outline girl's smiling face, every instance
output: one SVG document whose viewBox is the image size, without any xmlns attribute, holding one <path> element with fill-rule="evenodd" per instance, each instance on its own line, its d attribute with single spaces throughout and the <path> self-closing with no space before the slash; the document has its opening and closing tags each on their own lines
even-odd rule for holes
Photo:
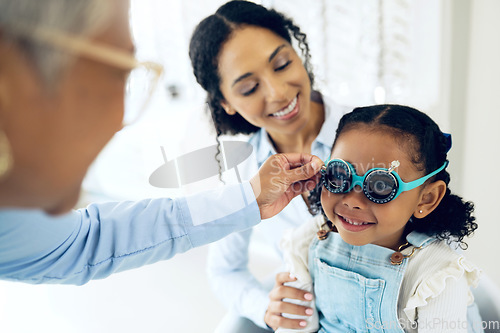
<svg viewBox="0 0 500 333">
<path fill-rule="evenodd" d="M 286 134 L 293 134 L 299 132 L 308 122 L 311 106 L 310 98 L 311 92 L 311 82 L 301 59 L 288 42 L 271 31 L 263 28 L 252 26 L 246 26 L 233 32 L 229 40 L 225 42 L 221 50 L 218 61 L 218 67 L 221 80 L 220 88 L 225 99 L 222 104 L 226 112 L 231 115 L 238 113 L 251 124 L 266 129 L 269 133 Z"/>
<path fill-rule="evenodd" d="M 412 190 L 401 193 L 396 199 L 384 204 L 376 204 L 369 200 L 358 185 L 349 193 L 339 194 L 334 194 L 323 188 L 321 196 L 321 204 L 328 219 L 334 223 L 343 240 L 352 245 L 358 246 L 368 244 L 373 244 L 397 250 L 400 245 L 404 243 L 404 229 L 411 216 L 418 211 L 418 205 L 422 199 L 422 190 L 425 184 Z M 409 149 L 414 149 L 411 144 L 401 144 L 401 140 L 396 140 L 392 131 L 375 130 L 367 126 L 361 126 L 354 129 L 346 129 L 338 138 L 332 151 L 331 158 L 339 158 L 352 164 L 357 174 L 361 176 L 371 168 L 389 168 L 392 161 L 397 160 L 401 163 L 395 170 L 404 182 L 409 182 L 424 176 L 424 172 L 417 169 L 408 154 Z"/>
</svg>

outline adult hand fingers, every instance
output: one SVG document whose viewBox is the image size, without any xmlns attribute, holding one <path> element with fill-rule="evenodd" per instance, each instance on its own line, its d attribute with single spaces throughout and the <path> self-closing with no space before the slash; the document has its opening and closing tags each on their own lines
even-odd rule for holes
<svg viewBox="0 0 500 333">
<path fill-rule="evenodd" d="M 290 183 L 294 183 L 305 180 L 312 179 L 320 170 L 323 163 L 317 156 L 306 154 L 300 154 L 281 154 L 282 157 L 286 159 L 288 164 L 290 168 L 287 173 Z"/>
<path fill-rule="evenodd" d="M 265 320 L 266 324 L 270 327 L 275 331 L 279 328 L 296 329 L 304 328 L 307 324 L 306 320 L 300 319 L 294 319 L 286 318 L 282 316 L 279 314 L 269 313 L 269 311 L 266 315 Z"/>
<path fill-rule="evenodd" d="M 261 219 L 267 219 L 277 214 L 296 196 L 300 193 L 311 190 L 316 184 L 319 179 L 318 175 L 321 168 L 322 163 L 320 159 L 313 155 L 302 153 L 293 153 L 289 154 L 277 154 L 270 157 L 266 160 L 257 173 L 250 181 L 253 190 L 261 213 Z"/>
<path fill-rule="evenodd" d="M 304 316 L 308 316 L 312 315 L 313 310 L 309 307 L 291 303 L 284 301 L 271 301 L 268 307 L 268 311 L 275 314 L 288 314 Z"/>
<path fill-rule="evenodd" d="M 273 288 L 269 294 L 270 299 L 274 301 L 281 300 L 286 298 L 291 299 L 295 299 L 301 301 L 308 301 L 312 300 L 312 294 L 306 291 L 289 286 L 282 285 L 278 285 Z"/>
<path fill-rule="evenodd" d="M 275 286 L 278 285 L 282 285 L 287 282 L 297 281 L 296 280 L 296 278 L 291 275 L 290 272 L 279 272 L 281 273 L 277 273 L 275 279 Z"/>
<path fill-rule="evenodd" d="M 267 324 L 275 330 L 279 327 L 290 329 L 298 329 L 306 326 L 307 322 L 303 319 L 296 319 L 288 318 L 292 315 L 309 316 L 313 314 L 313 310 L 309 307 L 291 303 L 286 300 L 292 300 L 292 299 L 308 301 L 312 299 L 312 294 L 306 291 L 285 285 L 286 283 L 290 283 L 297 280 L 289 275 L 288 271 L 276 274 L 276 283 L 269 295 L 271 301 L 270 302 L 264 319 Z"/>
<path fill-rule="evenodd" d="M 293 287 L 284 285 L 286 284 L 284 283 L 296 281 L 296 278 L 290 276 L 290 273 L 286 272 L 281 272 L 276 275 L 276 282 L 274 287 L 270 292 L 269 296 L 272 301 L 279 300 L 283 300 L 284 298 L 295 299 L 302 301 L 312 301 L 313 296 L 310 292 Z"/>
<path fill-rule="evenodd" d="M 321 178 L 321 174 L 317 173 L 312 177 L 306 180 L 299 181 L 292 184 L 289 189 L 290 196 L 294 197 L 300 194 L 308 191 L 312 191 L 317 185 Z"/>
</svg>

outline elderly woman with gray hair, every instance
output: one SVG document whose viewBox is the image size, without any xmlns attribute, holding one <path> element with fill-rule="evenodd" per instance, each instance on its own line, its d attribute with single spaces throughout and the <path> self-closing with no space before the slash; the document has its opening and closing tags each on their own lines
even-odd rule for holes
<svg viewBox="0 0 500 333">
<path fill-rule="evenodd" d="M 124 88 L 127 77 L 133 68 L 142 67 L 152 74 L 153 84 L 162 67 L 151 63 L 138 63 L 133 56 L 134 49 L 129 30 L 129 3 L 123 0 L 0 0 L 0 279 L 37 283 L 62 283 L 83 284 L 91 279 L 102 278 L 115 272 L 170 258 L 175 254 L 219 239 L 232 232 L 251 227 L 263 219 L 275 215 L 288 204 L 293 197 L 315 185 L 321 160 L 309 154 L 282 154 L 271 156 L 251 181 L 184 198 L 172 199 L 149 199 L 140 201 L 93 204 L 84 209 L 72 210 L 78 198 L 82 181 L 89 166 L 104 146 L 123 125 L 124 109 Z M 213 218 L 199 221 L 195 218 L 207 210 Z"/>
</svg>

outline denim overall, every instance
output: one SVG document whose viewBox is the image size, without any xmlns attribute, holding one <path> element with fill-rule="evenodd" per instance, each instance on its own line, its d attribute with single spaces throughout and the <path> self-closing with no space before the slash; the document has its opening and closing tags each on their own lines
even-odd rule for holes
<svg viewBox="0 0 500 333">
<path fill-rule="evenodd" d="M 330 295 L 326 297 L 316 297 L 316 306 L 319 313 L 320 328 L 319 332 L 364 332 L 404 332 L 399 323 L 397 309 L 400 288 L 409 258 L 404 259 L 400 265 L 393 265 L 390 261 L 393 250 L 370 244 L 362 246 L 353 246 L 344 242 L 338 233 L 329 232 L 327 238 L 323 240 L 313 239 L 309 251 L 309 269 L 314 282 L 314 295 Z M 467 308 L 468 333 L 475 333 L 484 332 L 481 326 L 481 317 L 475 302 Z M 423 248 L 437 239 L 413 231 L 407 236 L 407 241 L 414 246 Z"/>
<path fill-rule="evenodd" d="M 390 249 L 371 244 L 360 246 L 352 246 L 343 241 L 339 234 L 335 232 L 330 232 L 325 240 L 314 239 L 309 250 L 309 269 L 314 282 L 314 292 L 317 296 L 316 303 L 319 314 L 320 328 L 319 332 L 339 333 L 354 332 L 404 332 L 399 323 L 397 309 L 400 288 L 409 258 L 404 259 L 400 265 L 391 264 L 390 258 L 394 251 Z M 407 240 L 414 246 L 422 248 L 436 240 L 424 234 L 413 232 L 408 235 Z M 318 297 L 321 295 L 330 295 L 327 297 Z"/>
</svg>

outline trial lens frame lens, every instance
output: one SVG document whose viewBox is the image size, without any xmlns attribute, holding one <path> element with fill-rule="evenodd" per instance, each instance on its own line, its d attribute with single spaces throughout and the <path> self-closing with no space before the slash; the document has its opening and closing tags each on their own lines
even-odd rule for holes
<svg viewBox="0 0 500 333">
<path fill-rule="evenodd" d="M 325 168 L 321 170 L 322 174 L 322 180 L 323 184 L 330 192 L 335 193 L 345 193 L 350 191 L 350 186 L 352 182 L 352 174 L 351 169 L 347 163 L 341 160 L 337 159 L 329 162 Z"/>
<path fill-rule="evenodd" d="M 396 195 L 398 191 L 398 181 L 392 173 L 387 170 L 383 169 L 376 169 L 366 174 L 363 180 L 363 191 L 366 197 L 373 202 L 380 204 L 386 203 L 392 200 Z"/>
<path fill-rule="evenodd" d="M 432 176 L 436 175 L 447 167 L 449 162 L 445 161 L 442 166 L 427 175 L 408 183 L 404 182 L 394 170 L 399 166 L 399 160 L 392 161 L 389 169 L 379 168 L 369 169 L 363 177 L 357 175 L 353 166 L 347 162 L 340 159 L 334 159 L 326 162 L 321 171 L 322 175 L 322 182 L 325 188 L 329 191 L 336 194 L 349 192 L 357 185 L 361 186 L 366 197 L 371 201 L 378 204 L 384 204 L 398 197 L 402 192 L 409 191 L 421 185 Z M 373 186 L 369 189 L 370 179 L 376 175 L 386 176 L 388 181 L 384 185 L 392 186 L 390 193 L 386 195 L 382 194 L 377 194 L 378 198 L 373 195 L 377 190 L 372 190 Z M 333 172 L 330 172 L 330 164 L 338 166 L 346 171 L 349 176 L 347 181 L 342 182 L 343 186 L 334 186 L 330 179 L 333 175 Z"/>
<path fill-rule="evenodd" d="M 322 171 L 323 184 L 328 191 L 337 194 L 350 192 L 356 185 L 360 185 L 366 197 L 371 201 L 380 204 L 386 203 L 390 201 L 396 196 L 399 187 L 397 178 L 392 173 L 392 169 L 381 169 L 379 168 L 370 170 L 363 176 L 358 176 L 353 168 L 349 163 L 339 159 L 335 159 L 329 161 Z M 383 186 L 378 191 L 377 186 Z M 389 189 L 389 193 L 381 193 L 386 191 Z M 375 176 L 375 182 L 371 181 Z M 338 173 L 342 169 L 342 174 Z"/>
</svg>

